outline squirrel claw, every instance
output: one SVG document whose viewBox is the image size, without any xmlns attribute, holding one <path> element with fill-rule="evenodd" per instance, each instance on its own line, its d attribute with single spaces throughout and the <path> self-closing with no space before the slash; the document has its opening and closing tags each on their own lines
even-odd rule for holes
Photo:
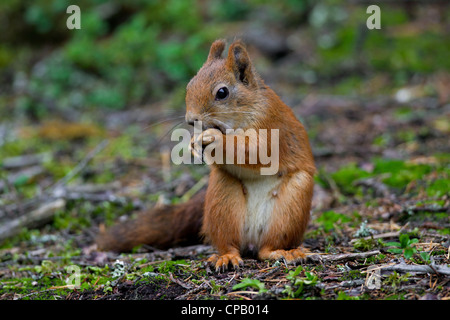
<svg viewBox="0 0 450 320">
<path fill-rule="evenodd" d="M 203 162 L 204 162 L 203 147 L 204 147 L 215 142 L 217 137 L 222 134 L 218 129 L 215 129 L 211 128 L 204 131 L 200 134 L 197 136 L 194 135 L 191 139 L 190 143 L 188 147 L 188 148 L 190 152 L 194 157 L 195 158 L 199 159 Z"/>
<path fill-rule="evenodd" d="M 235 270 L 237 270 L 244 264 L 243 261 L 239 255 L 240 254 L 231 253 L 222 255 L 213 254 L 207 261 L 207 262 L 215 266 L 215 271 L 218 272 L 224 272 L 228 269 L 228 265 L 231 264 Z"/>
<path fill-rule="evenodd" d="M 305 258 L 306 257 L 304 252 L 303 252 L 301 248 L 295 248 L 297 249 L 286 250 L 282 250 L 264 251 L 260 254 L 260 258 L 264 260 L 264 259 L 277 260 L 282 260 L 286 265 L 290 264 L 294 264 L 294 265 L 298 262 L 302 262 Z"/>
</svg>

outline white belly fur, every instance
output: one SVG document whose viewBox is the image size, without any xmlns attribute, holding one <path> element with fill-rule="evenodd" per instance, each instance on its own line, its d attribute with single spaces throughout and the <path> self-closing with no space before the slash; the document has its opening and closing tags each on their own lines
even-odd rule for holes
<svg viewBox="0 0 450 320">
<path fill-rule="evenodd" d="M 245 221 L 242 232 L 242 241 L 241 243 L 242 249 L 258 250 L 260 247 L 261 238 L 267 231 L 274 207 L 275 202 L 277 198 L 272 195 L 279 185 L 281 180 L 278 176 L 264 176 L 266 177 L 253 180 L 246 180 L 242 181 L 247 191 L 247 211 L 245 217 Z"/>
<path fill-rule="evenodd" d="M 232 165 L 226 164 L 225 169 L 233 175 L 240 179 L 246 190 L 246 203 L 247 211 L 245 212 L 244 223 L 241 233 L 241 250 L 259 250 L 262 237 L 267 231 L 277 197 L 272 194 L 276 192 L 282 180 L 278 175 L 261 175 L 252 170 Z"/>
</svg>

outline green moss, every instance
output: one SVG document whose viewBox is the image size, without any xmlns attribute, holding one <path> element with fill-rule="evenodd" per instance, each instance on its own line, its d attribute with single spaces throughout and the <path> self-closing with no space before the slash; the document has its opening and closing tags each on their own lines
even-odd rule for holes
<svg viewBox="0 0 450 320">
<path fill-rule="evenodd" d="M 159 272 L 163 274 L 166 274 L 175 272 L 177 270 L 183 270 L 184 267 L 189 267 L 189 264 L 184 260 L 177 260 L 173 261 L 165 261 L 158 265 L 157 267 Z"/>
<path fill-rule="evenodd" d="M 336 224 L 340 224 L 352 221 L 353 220 L 349 217 L 343 214 L 338 213 L 333 211 L 326 211 L 321 214 L 316 220 L 316 222 L 323 226 L 324 230 L 328 232 L 329 231 L 335 228 Z"/>
<path fill-rule="evenodd" d="M 389 174 L 390 176 L 383 179 L 383 182 L 388 185 L 397 188 L 404 188 L 409 183 L 413 181 L 418 180 L 422 178 L 427 174 L 431 172 L 432 168 L 430 165 L 420 164 L 409 164 L 401 160 L 396 160 L 376 159 L 374 162 L 375 166 L 372 174 Z"/>
<path fill-rule="evenodd" d="M 447 179 L 441 178 L 443 179 L 437 179 L 432 182 L 427 186 L 426 191 L 427 195 L 431 197 L 441 197 L 445 195 L 448 195 L 450 188 L 450 178 L 445 178 Z"/>
<path fill-rule="evenodd" d="M 351 163 L 341 168 L 337 171 L 331 174 L 331 176 L 341 190 L 348 194 L 352 194 L 356 193 L 357 189 L 352 183 L 357 180 L 362 178 L 369 177 L 370 173 L 362 169 L 358 168 L 355 163 Z"/>
<path fill-rule="evenodd" d="M 346 293 L 343 291 L 339 291 L 336 300 L 360 300 L 360 297 L 358 296 L 351 296 Z"/>
</svg>

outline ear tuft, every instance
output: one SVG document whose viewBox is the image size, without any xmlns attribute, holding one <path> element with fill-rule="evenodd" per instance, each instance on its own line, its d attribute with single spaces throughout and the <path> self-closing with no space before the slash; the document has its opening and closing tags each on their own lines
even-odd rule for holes
<svg viewBox="0 0 450 320">
<path fill-rule="evenodd" d="M 249 61 L 248 56 L 244 48 L 240 46 L 235 46 L 233 49 L 234 61 L 235 59 L 236 66 L 235 66 L 238 72 L 239 80 L 247 85 L 247 81 L 245 76 L 246 70 L 249 66 Z"/>
<path fill-rule="evenodd" d="M 216 59 L 220 59 L 223 52 L 225 48 L 226 42 L 226 41 L 222 39 L 218 39 L 213 42 L 211 46 L 207 60 L 207 61 L 211 61 Z"/>
<path fill-rule="evenodd" d="M 254 84 L 255 78 L 252 68 L 250 59 L 247 51 L 243 42 L 238 40 L 231 44 L 228 53 L 227 62 L 227 66 L 235 73 L 237 80 L 241 81 L 244 85 Z"/>
</svg>

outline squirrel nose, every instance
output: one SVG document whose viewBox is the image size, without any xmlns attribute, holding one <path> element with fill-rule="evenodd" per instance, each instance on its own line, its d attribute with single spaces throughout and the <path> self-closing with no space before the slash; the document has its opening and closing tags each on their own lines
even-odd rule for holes
<svg viewBox="0 0 450 320">
<path fill-rule="evenodd" d="M 194 125 L 195 121 L 198 121 L 198 117 L 195 115 L 189 112 L 190 113 L 186 114 L 185 118 L 186 122 L 190 125 Z"/>
</svg>

